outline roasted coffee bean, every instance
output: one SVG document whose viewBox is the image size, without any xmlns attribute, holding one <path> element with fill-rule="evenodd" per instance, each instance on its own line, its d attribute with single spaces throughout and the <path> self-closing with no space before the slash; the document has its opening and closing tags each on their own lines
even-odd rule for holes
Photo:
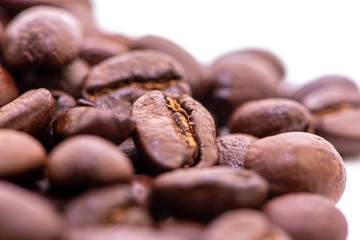
<svg viewBox="0 0 360 240">
<path fill-rule="evenodd" d="M 356 106 L 360 106 L 360 93 L 358 88 L 355 82 L 348 78 L 343 76 L 335 75 L 332 75 L 321 77 L 310 82 L 295 92 L 291 97 L 293 99 L 300 102 L 304 105 L 311 111 L 315 113 L 345 104 L 350 104 Z"/>
<path fill-rule="evenodd" d="M 120 150 L 127 155 L 130 160 L 131 160 L 137 174 L 138 173 L 150 173 L 150 171 L 146 165 L 145 161 L 144 160 L 140 155 L 138 151 L 132 138 L 131 137 L 123 141 L 119 146 L 119 150 Z"/>
<path fill-rule="evenodd" d="M 247 134 L 243 134 L 233 133 L 235 134 L 230 134 L 218 137 L 216 141 L 217 141 L 217 145 L 219 150 L 219 154 L 217 162 L 217 165 L 228 167 L 236 169 L 240 169 L 244 168 L 244 159 L 248 150 L 250 146 L 250 144 L 259 139 L 255 137 Z"/>
<path fill-rule="evenodd" d="M 175 98 L 167 95 L 159 91 L 151 91 L 138 99 L 132 106 L 131 115 L 136 120 L 135 143 L 140 153 L 144 158 L 148 166 L 155 172 L 161 172 L 183 167 L 202 167 L 214 165 L 217 159 L 218 153 L 215 136 L 215 128 L 213 120 L 208 111 L 198 102 L 185 94 Z"/>
<path fill-rule="evenodd" d="M 65 209 L 65 216 L 69 227 L 74 228 L 83 228 L 104 225 L 124 225 L 126 224 L 133 225 L 152 226 L 152 220 L 148 212 L 137 204 L 132 194 L 131 189 L 128 185 L 115 185 L 91 190 L 80 195 L 69 202 Z"/>
<path fill-rule="evenodd" d="M 126 239 L 137 240 L 186 240 L 186 238 L 172 234 L 168 232 L 155 229 L 156 228 L 129 226 L 122 226 L 120 227 L 103 227 L 83 229 L 70 229 L 64 232 L 62 239 L 65 240 L 103 240 L 101 239 L 112 240 Z"/>
<path fill-rule="evenodd" d="M 75 107 L 77 104 L 76 100 L 70 95 L 65 92 L 61 90 L 50 90 L 51 93 L 55 101 L 55 109 L 54 118 L 58 116 L 68 109 Z"/>
<path fill-rule="evenodd" d="M 39 88 L 56 89 L 64 91 L 69 94 L 76 98 L 81 97 L 81 89 L 83 82 L 89 71 L 89 65 L 83 60 L 78 58 L 68 64 L 63 68 L 59 70 L 50 70 L 46 71 L 42 70 L 30 70 L 22 72 L 20 76 L 17 79 L 21 88 L 21 92 L 26 91 L 30 89 Z"/>
<path fill-rule="evenodd" d="M 37 195 L 29 191 L 14 185 L 7 182 L 0 181 L 0 216 L 1 220 L 0 229 L 0 239 L 23 240 L 25 239 L 30 240 L 48 240 L 57 239 L 63 228 L 63 223 L 61 218 L 49 202 Z"/>
<path fill-rule="evenodd" d="M 7 64 L 15 68 L 51 68 L 58 69 L 75 59 L 79 52 L 82 39 L 82 31 L 79 24 L 72 14 L 63 9 L 47 6 L 37 6 L 25 10 L 12 19 L 6 29 L 6 34 L 4 52 L 4 56 Z"/>
<path fill-rule="evenodd" d="M 158 228 L 162 230 L 173 234 L 177 236 L 180 236 L 185 239 L 190 240 L 200 240 L 202 236 L 205 226 L 203 223 L 193 221 L 176 219 L 172 218 L 165 221 L 161 222 L 158 224 Z"/>
<path fill-rule="evenodd" d="M 359 126 L 360 116 L 360 109 L 349 106 L 343 106 L 343 107 L 329 111 L 323 113 L 316 116 L 317 121 L 316 124 L 316 134 L 317 134 L 323 137 L 331 143 L 332 143 L 339 153 L 345 155 L 354 154 L 360 152 L 360 130 Z"/>
<path fill-rule="evenodd" d="M 227 60 L 227 55 L 223 57 L 219 60 L 214 62 L 211 67 L 212 67 L 214 86 L 209 102 L 209 109 L 218 117 L 220 125 L 225 125 L 229 116 L 234 109 L 247 101 L 273 97 L 276 97 L 276 89 L 279 83 L 278 77 L 274 73 L 273 69 L 263 68 L 257 62 L 249 61 L 245 58 L 235 58 L 234 60 L 230 53 L 229 56 L 230 60 Z"/>
<path fill-rule="evenodd" d="M 151 207 L 153 214 L 160 218 L 167 215 L 174 215 L 175 217 L 186 218 L 204 221 L 208 221 L 220 214 L 228 210 L 249 207 L 257 207 L 265 201 L 268 194 L 269 186 L 265 179 L 253 171 L 242 169 L 237 170 L 223 167 L 212 167 L 200 169 L 180 169 L 159 175 L 154 180 L 151 196 Z"/>
<path fill-rule="evenodd" d="M 334 206 L 334 202 L 318 194 L 306 193 L 293 193 L 277 197 L 267 202 L 263 208 L 263 210 L 269 217 L 273 223 L 279 226 L 289 233 L 294 240 L 302 240 L 306 239 L 319 240 L 345 240 L 347 235 L 347 223 L 342 213 Z"/>
<path fill-rule="evenodd" d="M 91 65 L 95 65 L 99 63 L 108 58 L 112 57 L 116 55 L 120 55 L 129 51 L 128 47 L 123 44 L 119 42 L 103 38 L 85 38 L 80 53 L 81 58 L 82 58 L 87 61 L 87 63 Z"/>
<path fill-rule="evenodd" d="M 133 174 L 133 168 L 129 159 L 117 149 L 116 145 L 100 137 L 91 135 L 79 135 L 67 139 L 58 144 L 50 153 L 47 168 L 48 175 L 52 183 L 60 187 L 73 188 L 79 188 L 94 185 L 107 184 L 128 181 Z"/>
<path fill-rule="evenodd" d="M 272 232 L 272 228 L 271 223 L 267 216 L 261 212 L 257 210 L 247 209 L 240 209 L 226 212 L 215 219 L 211 222 L 209 224 L 206 228 L 202 240 L 223 240 L 225 235 L 227 240 L 235 240 L 242 239 L 251 240 L 270 239 Z"/>
<path fill-rule="evenodd" d="M 149 197 L 152 187 L 153 182 L 153 178 L 147 175 L 143 174 L 138 174 L 133 176 L 130 182 L 131 187 L 131 191 L 136 203 L 142 206 L 148 207 L 149 203 Z"/>
<path fill-rule="evenodd" d="M 260 138 L 284 132 L 295 131 L 314 132 L 314 119 L 310 112 L 302 105 L 293 100 L 278 98 L 272 98 L 268 99 L 250 101 L 238 107 L 232 114 L 229 120 L 228 125 L 230 132 L 246 133 Z"/>
<path fill-rule="evenodd" d="M 0 160 L 0 178 L 8 180 L 24 182 L 32 179 L 41 176 L 41 171 L 44 165 L 46 160 L 47 154 L 44 148 L 39 141 L 26 133 L 10 129 L 0 129 L 0 151 L 1 155 Z"/>
<path fill-rule="evenodd" d="M 130 118 L 126 118 L 120 119 L 116 117 L 111 113 L 99 108 L 91 107 L 75 107 L 67 110 L 60 115 L 56 118 L 53 124 L 53 128 L 54 136 L 60 139 L 67 138 L 71 136 L 83 134 L 90 134 L 100 136 L 118 144 L 125 140 L 134 131 L 135 127 L 135 122 Z"/>
<path fill-rule="evenodd" d="M 106 105 L 107 100 L 112 103 L 107 104 L 107 108 L 115 102 L 122 101 L 133 103 L 138 98 L 144 94 L 152 90 L 161 90 L 167 93 L 176 94 L 190 93 L 190 88 L 186 81 L 186 74 L 180 64 L 172 57 L 164 53 L 152 50 L 139 50 L 110 58 L 93 67 L 85 81 L 83 91 L 83 95 L 85 98 L 96 102 L 100 97 L 102 105 Z"/>
<path fill-rule="evenodd" d="M 203 67 L 193 56 L 181 47 L 175 43 L 162 37 L 149 35 L 150 36 L 145 36 L 135 41 L 135 48 L 144 49 L 152 49 L 161 51 L 166 53 L 170 55 L 176 59 L 184 68 L 188 76 L 187 80 L 190 85 L 195 99 L 203 99 L 208 93 L 210 85 L 209 82 L 205 82 L 206 80 Z"/>
<path fill-rule="evenodd" d="M 278 195 L 293 192 L 309 192 L 318 193 L 328 197 L 336 202 L 341 198 L 345 188 L 346 176 L 345 167 L 342 158 L 332 145 L 324 139 L 314 134 L 302 132 L 288 132 L 264 138 L 252 143 L 245 158 L 245 167 L 255 171 L 267 179 L 270 184 L 270 190 L 272 195 Z"/>
<path fill-rule="evenodd" d="M 42 89 L 31 90 L 23 94 L 17 98 L 15 100 L 0 108 L 0 128 L 9 128 L 18 130 L 23 131 L 35 136 L 40 136 L 48 128 L 55 111 L 55 103 L 53 98 L 51 94 L 48 90 L 41 88 Z"/>
<path fill-rule="evenodd" d="M 4 67 L 0 65 L 0 107 L 1 107 L 7 104 L 15 99 L 19 95 L 19 91 L 13 78 L 6 70 Z"/>
</svg>

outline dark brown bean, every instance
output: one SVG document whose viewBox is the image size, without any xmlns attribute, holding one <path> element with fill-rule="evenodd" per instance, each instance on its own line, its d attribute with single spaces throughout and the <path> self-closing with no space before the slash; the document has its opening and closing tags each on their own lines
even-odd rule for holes
<svg viewBox="0 0 360 240">
<path fill-rule="evenodd" d="M 41 171 L 44 165 L 47 158 L 47 154 L 46 151 L 39 141 L 26 133 L 10 129 L 0 129 L 0 151 L 1 155 L 0 160 L 0 178 L 8 180 L 25 182 L 23 181 L 33 180 L 31 179 L 41 176 Z"/>
<path fill-rule="evenodd" d="M 301 104 L 293 100 L 278 98 L 250 101 L 238 107 L 232 114 L 228 123 L 228 125 L 230 132 L 246 133 L 260 138 L 284 132 L 295 131 L 314 132 L 314 119 L 310 112 Z"/>
<path fill-rule="evenodd" d="M 23 240 L 25 239 L 30 240 L 56 240 L 63 228 L 63 223 L 61 217 L 56 212 L 50 203 L 46 201 L 46 200 L 31 192 L 6 182 L 0 181 L 0 215 L 2 220 L 0 226 L 0 239 Z"/>
<path fill-rule="evenodd" d="M 136 120 L 135 143 L 141 155 L 145 158 L 146 162 L 153 172 L 158 172 L 167 171 L 182 167 L 202 167 L 215 165 L 218 153 L 215 136 L 215 128 L 213 120 L 208 111 L 198 102 L 187 95 L 183 95 L 176 98 L 170 97 L 159 91 L 151 91 L 138 99 L 132 106 L 131 115 Z"/>
<path fill-rule="evenodd" d="M 244 168 L 244 159 L 248 150 L 250 146 L 254 141 L 258 140 L 258 138 L 247 134 L 240 134 L 236 133 L 234 134 L 230 134 L 218 137 L 217 140 L 217 145 L 219 150 L 219 154 L 217 162 L 217 165 L 224 166 L 236 169 L 240 169 Z"/>
<path fill-rule="evenodd" d="M 306 239 L 319 240 L 345 240 L 347 235 L 347 224 L 345 218 L 341 212 L 334 206 L 334 202 L 318 194 L 304 193 L 291 193 L 275 198 L 266 203 L 263 210 L 269 217 L 273 223 L 279 226 L 289 233 L 294 240 L 302 240 Z"/>
<path fill-rule="evenodd" d="M 135 41 L 135 48 L 144 49 L 152 49 L 161 51 L 166 53 L 177 59 L 184 68 L 188 75 L 187 81 L 190 85 L 195 99 L 203 99 L 207 94 L 209 90 L 210 84 L 206 82 L 204 74 L 203 66 L 191 55 L 185 50 L 181 47 L 175 43 L 167 39 L 157 36 L 148 35 L 150 36 L 145 36 Z"/>
<path fill-rule="evenodd" d="M 75 107 L 67 110 L 60 115 L 56 118 L 53 124 L 53 131 L 56 138 L 63 139 L 72 136 L 82 134 L 90 134 L 100 136 L 118 144 L 125 140 L 134 131 L 135 127 L 135 122 L 131 118 L 127 118 L 119 119 L 109 112 L 99 108 L 91 107 Z"/>
<path fill-rule="evenodd" d="M 55 101 L 55 109 L 54 118 L 61 114 L 68 109 L 75 107 L 76 105 L 77 104 L 75 99 L 70 95 L 60 90 L 53 90 L 51 89 L 50 91 Z"/>
<path fill-rule="evenodd" d="M 98 136 L 86 135 L 79 135 L 66 139 L 59 144 L 50 152 L 49 159 L 47 166 L 48 175 L 53 184 L 58 186 L 70 188 L 85 187 L 93 185 L 105 184 L 128 181 L 133 174 L 133 168 L 129 159 L 117 149 L 116 145 Z"/>
<path fill-rule="evenodd" d="M 137 174 L 138 173 L 150 173 L 150 172 L 144 160 L 139 153 L 132 138 L 131 137 L 127 139 L 119 145 L 119 150 L 120 150 L 127 155 L 130 160 L 131 160 Z"/>
<path fill-rule="evenodd" d="M 124 53 L 129 51 L 128 47 L 123 44 L 119 42 L 103 38 L 86 38 L 84 41 L 80 54 L 81 58 L 82 58 L 87 61 L 87 63 L 91 65 L 95 65 L 99 63 L 108 58 L 112 57 L 116 55 L 120 55 Z"/>
<path fill-rule="evenodd" d="M 270 220 L 268 219 L 266 215 L 259 211 L 250 209 L 243 209 L 237 210 L 229 211 L 221 215 L 212 221 L 206 228 L 202 240 L 223 240 L 225 235 L 227 240 L 236 240 L 241 239 L 252 240 L 269 239 L 272 233 L 272 228 Z"/>
<path fill-rule="evenodd" d="M 245 167 L 254 170 L 267 179 L 271 187 L 271 194 L 276 195 L 294 192 L 309 192 L 318 193 L 328 197 L 336 202 L 341 198 L 345 188 L 346 176 L 345 167 L 342 158 L 332 145 L 324 139 L 314 134 L 302 132 L 288 132 L 260 139 L 251 145 L 245 158 Z"/>
<path fill-rule="evenodd" d="M 0 109 L 0 128 L 10 128 L 26 132 L 32 134 L 30 135 L 39 136 L 48 128 L 55 111 L 55 103 L 53 98 L 51 94 L 48 90 L 41 88 L 42 89 L 31 90 L 23 94 L 11 102 L 1 108 Z"/>
<path fill-rule="evenodd" d="M 349 106 L 344 106 L 337 109 L 330 109 L 322 114 L 316 116 L 317 121 L 316 124 L 316 134 L 317 134 L 323 137 L 331 143 L 332 143 L 339 153 L 345 155 L 354 154 L 360 152 L 360 130 L 359 126 L 360 116 L 360 109 Z"/>
<path fill-rule="evenodd" d="M 1 107 L 7 104 L 15 99 L 19 95 L 19 91 L 13 78 L 6 70 L 3 66 L 0 65 L 0 107 Z"/>
<path fill-rule="evenodd" d="M 130 187 L 126 185 L 116 185 L 90 190 L 76 197 L 68 203 L 65 209 L 65 216 L 69 227 L 74 228 L 83 228 L 104 225 L 124 225 L 126 224 L 133 225 L 152 226 L 152 220 L 147 211 L 143 208 L 137 205 L 131 191 Z"/>
<path fill-rule="evenodd" d="M 208 221 L 225 211 L 238 208 L 251 207 L 258 207 L 267 197 L 269 186 L 265 179 L 253 171 L 242 169 L 237 170 L 223 167 L 210 167 L 212 168 L 195 169 L 197 168 L 187 169 L 180 169 L 165 173 L 160 175 L 154 179 L 153 188 L 151 196 L 151 205 L 153 213 L 161 218 L 161 215 L 173 215 L 177 217 L 194 219 L 204 221 Z"/>
<path fill-rule="evenodd" d="M 7 27 L 6 34 L 4 52 L 6 63 L 15 68 L 60 68 L 75 59 L 79 52 L 82 39 L 82 32 L 79 24 L 72 14 L 63 9 L 47 6 L 36 6 L 23 11 L 12 20 Z"/>
</svg>

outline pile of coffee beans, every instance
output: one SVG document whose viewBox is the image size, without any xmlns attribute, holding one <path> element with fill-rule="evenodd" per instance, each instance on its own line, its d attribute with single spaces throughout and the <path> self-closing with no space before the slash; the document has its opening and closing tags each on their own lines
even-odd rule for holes
<svg viewBox="0 0 360 240">
<path fill-rule="evenodd" d="M 129 37 L 121 34 L 109 34 L 96 27 L 89 0 L 0 0 L 0 240 L 108 240 L 115 239 L 218 240 L 222 239 L 263 240 L 346 240 L 347 224 L 344 216 L 335 206 L 343 194 L 346 183 L 346 173 L 342 155 L 360 153 L 360 92 L 355 83 L 344 76 L 325 76 L 314 80 L 294 92 L 286 91 L 281 87 L 286 75 L 285 66 L 276 55 L 264 49 L 240 49 L 219 57 L 210 64 L 201 63 L 175 43 L 158 36 Z"/>
</svg>

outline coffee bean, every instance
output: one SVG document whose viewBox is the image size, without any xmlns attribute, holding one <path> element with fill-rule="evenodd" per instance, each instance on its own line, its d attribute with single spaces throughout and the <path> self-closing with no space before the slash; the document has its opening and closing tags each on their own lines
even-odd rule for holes
<svg viewBox="0 0 360 240">
<path fill-rule="evenodd" d="M 112 57 L 116 55 L 120 55 L 129 51 L 128 47 L 123 44 L 119 42 L 103 38 L 86 38 L 84 40 L 80 54 L 81 58 L 82 58 L 87 61 L 87 63 L 91 65 L 95 65 L 99 63 L 108 58 Z"/>
<path fill-rule="evenodd" d="M 13 78 L 6 70 L 3 66 L 0 65 L 0 107 L 1 107 L 7 104 L 15 99 L 19 95 L 19 91 Z"/>
<path fill-rule="evenodd" d="M 98 226 L 103 225 L 122 225 L 129 224 L 127 225 L 152 226 L 152 220 L 147 211 L 143 208 L 137 205 L 131 191 L 130 187 L 126 185 L 116 185 L 90 190 L 76 197 L 68 203 L 65 209 L 65 215 L 69 227 L 76 228 L 81 228 Z"/>
<path fill-rule="evenodd" d="M 206 227 L 204 234 L 203 239 L 212 240 L 219 240 L 224 239 L 225 235 L 227 240 L 247 239 L 267 239 L 271 236 L 272 232 L 272 228 L 271 223 L 267 216 L 261 212 L 257 210 L 247 209 L 240 209 L 226 212 L 215 219 Z"/>
<path fill-rule="evenodd" d="M 259 138 L 284 132 L 295 131 L 314 132 L 314 120 L 312 115 L 303 105 L 291 100 L 279 98 L 267 99 L 250 101 L 238 107 L 232 114 L 229 120 L 228 125 L 230 132 L 248 133 Z"/>
<path fill-rule="evenodd" d="M 146 165 L 145 161 L 144 160 L 139 153 L 132 138 L 131 137 L 123 141 L 119 146 L 119 150 L 120 150 L 127 155 L 127 157 L 131 160 L 137 174 L 138 173 L 145 173 L 149 174 L 151 172 L 150 171 Z"/>
<path fill-rule="evenodd" d="M 175 43 L 167 39 L 158 36 L 148 35 L 150 36 L 145 36 L 135 41 L 135 48 L 142 49 L 152 49 L 161 51 L 166 53 L 170 55 L 176 59 L 184 68 L 188 76 L 187 80 L 191 87 L 195 99 L 203 99 L 207 94 L 209 90 L 210 84 L 206 80 L 203 67 L 193 56 L 181 47 Z"/>
<path fill-rule="evenodd" d="M 153 182 L 153 178 L 148 175 L 142 174 L 138 174 L 133 176 L 130 183 L 131 189 L 132 194 L 136 203 L 141 206 L 148 208 L 149 204 L 149 198 L 152 187 Z"/>
<path fill-rule="evenodd" d="M 102 184 L 107 184 L 128 181 L 133 174 L 133 168 L 128 158 L 117 149 L 116 145 L 100 137 L 89 135 L 79 135 L 67 139 L 58 144 L 50 153 L 47 168 L 48 175 L 53 184 L 61 187 L 72 188 L 78 188 Z"/>
<path fill-rule="evenodd" d="M 263 210 L 269 217 L 273 223 L 279 226 L 289 233 L 294 240 L 312 239 L 313 240 L 345 240 L 347 233 L 347 224 L 343 215 L 334 205 L 335 203 L 321 195 L 309 193 L 293 193 L 277 197 L 267 202 L 263 208 Z"/>
<path fill-rule="evenodd" d="M 23 94 L 11 102 L 1 108 L 0 109 L 0 128 L 10 128 L 26 132 L 32 135 L 36 136 L 40 136 L 48 128 L 55 111 L 55 105 L 54 100 L 51 94 L 48 90 L 41 88 L 42 89 L 31 90 Z"/>
<path fill-rule="evenodd" d="M 43 166 L 45 165 L 47 154 L 44 148 L 39 141 L 26 133 L 10 129 L 0 129 L 0 151 L 1 155 L 0 160 L 0 164 L 2 167 L 0 169 L 0 178 L 3 179 L 15 181 L 24 182 L 32 180 L 41 176 Z"/>
<path fill-rule="evenodd" d="M 106 111 L 99 108 L 91 107 L 75 107 L 67 110 L 60 115 L 56 118 L 53 124 L 53 131 L 56 138 L 63 139 L 72 136 L 82 134 L 91 134 L 103 137 L 117 144 L 118 144 L 125 140 L 134 131 L 135 127 L 135 122 L 131 118 L 127 118 L 119 119 L 109 112 Z"/>
<path fill-rule="evenodd" d="M 82 39 L 82 32 L 79 24 L 72 14 L 63 9 L 47 6 L 38 6 L 24 10 L 11 21 L 7 27 L 6 34 L 4 52 L 6 63 L 15 68 L 51 68 L 58 69 L 75 59 L 79 52 Z"/>
<path fill-rule="evenodd" d="M 324 76 L 314 80 L 304 86 L 295 92 L 291 97 L 305 105 L 309 110 L 315 113 L 345 104 L 350 104 L 356 106 L 360 106 L 360 93 L 358 88 L 355 82 L 348 78 L 343 76 L 335 75 L 331 75 L 329 76 Z"/>
<path fill-rule="evenodd" d="M 360 119 L 360 109 L 349 106 L 345 106 L 335 109 L 330 109 L 326 112 L 316 115 L 317 122 L 316 123 L 316 133 L 324 138 L 334 145 L 334 146 L 340 154 L 345 155 L 354 154 L 360 152 L 360 129 L 358 124 Z"/>
<path fill-rule="evenodd" d="M 50 90 L 51 94 L 53 97 L 55 101 L 55 108 L 54 119 L 68 109 L 75 107 L 77 103 L 75 99 L 72 96 L 61 90 Z"/>
<path fill-rule="evenodd" d="M 250 146 L 250 144 L 259 139 L 255 137 L 247 134 L 240 134 L 234 133 L 236 134 L 230 134 L 218 137 L 217 140 L 217 144 L 219 151 L 219 156 L 217 161 L 217 165 L 224 166 L 236 169 L 240 169 L 244 168 L 244 159 L 248 150 Z"/>
<path fill-rule="evenodd" d="M 211 116 L 205 108 L 198 102 L 185 94 L 175 98 L 171 97 L 159 91 L 151 91 L 138 99 L 132 106 L 131 115 L 136 120 L 135 143 L 140 153 L 145 159 L 152 171 L 157 172 L 167 171 L 182 167 L 202 167 L 215 165 L 218 153 L 215 136 L 215 128 L 213 120 Z"/>
<path fill-rule="evenodd" d="M 171 218 L 171 219 L 159 223 L 158 226 L 162 231 L 165 231 L 181 237 L 188 240 L 197 240 L 201 239 L 205 226 L 205 225 L 199 222 L 191 221 L 187 220 L 183 220 Z"/>
<path fill-rule="evenodd" d="M 253 171 L 242 169 L 237 170 L 223 167 L 210 167 L 212 168 L 195 169 L 180 169 L 165 173 L 160 175 L 154 179 L 153 188 L 151 196 L 151 204 L 152 212 L 160 218 L 167 215 L 173 215 L 176 217 L 193 219 L 207 221 L 228 210 L 247 207 L 258 207 L 267 197 L 269 186 L 265 179 Z"/>
<path fill-rule="evenodd" d="M 270 184 L 270 190 L 272 195 L 278 195 L 293 192 L 311 192 L 321 194 L 337 202 L 343 194 L 345 188 L 346 176 L 345 167 L 342 159 L 339 154 L 329 142 L 318 136 L 310 133 L 300 132 L 288 132 L 260 139 L 252 143 L 245 158 L 245 167 L 255 171 L 267 179 Z"/>
<path fill-rule="evenodd" d="M 8 182 L 0 181 L 0 215 L 2 220 L 0 226 L 0 239 L 23 240 L 25 239 L 30 240 L 44 240 L 57 239 L 63 228 L 63 223 L 61 218 L 48 201 L 31 192 L 9 183 Z"/>
</svg>

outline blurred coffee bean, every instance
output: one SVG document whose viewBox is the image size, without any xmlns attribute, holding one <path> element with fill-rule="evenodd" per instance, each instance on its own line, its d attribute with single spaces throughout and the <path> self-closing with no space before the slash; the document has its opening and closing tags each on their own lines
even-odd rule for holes
<svg viewBox="0 0 360 240">
<path fill-rule="evenodd" d="M 79 135 L 67 139 L 58 144 L 50 153 L 47 168 L 48 175 L 52 183 L 57 186 L 69 188 L 77 188 L 86 187 L 94 185 L 108 184 L 113 183 L 129 181 L 129 180 L 133 174 L 133 168 L 130 161 L 122 152 L 118 150 L 116 145 L 98 136 L 86 135 Z"/>
<path fill-rule="evenodd" d="M 53 98 L 50 92 L 45 89 L 41 88 L 28 91 L 17 98 L 15 100 L 0 108 L 0 128 L 9 128 L 18 130 L 23 131 L 29 133 L 34 136 L 39 136 L 45 132 L 48 128 L 55 111 L 55 103 Z"/>
<path fill-rule="evenodd" d="M 140 49 L 152 49 L 161 51 L 166 53 L 170 55 L 176 59 L 184 68 L 188 76 L 186 79 L 190 85 L 195 99 L 203 100 L 208 93 L 210 85 L 210 82 L 206 82 L 206 77 L 205 79 L 203 66 L 189 53 L 184 49 L 175 43 L 167 39 L 157 36 L 148 35 L 140 38 L 135 41 L 135 48 Z"/>
<path fill-rule="evenodd" d="M 56 118 L 53 124 L 53 128 L 54 136 L 61 139 L 67 138 L 71 136 L 83 134 L 90 134 L 100 136 L 118 144 L 125 140 L 134 131 L 135 127 L 135 122 L 130 118 L 126 118 L 120 119 L 116 117 L 111 113 L 99 108 L 93 107 L 75 107 L 69 109 L 65 111 Z"/>
<path fill-rule="evenodd" d="M 149 198 L 151 191 L 153 182 L 153 178 L 147 175 L 143 174 L 137 174 L 132 177 L 130 182 L 131 190 L 133 196 L 135 201 L 138 205 L 148 207 L 149 205 Z"/>
<path fill-rule="evenodd" d="M 273 97 L 276 97 L 276 90 L 279 83 L 279 80 L 273 69 L 262 66 L 263 61 L 258 60 L 254 62 L 252 58 L 234 57 L 230 53 L 213 62 L 212 67 L 214 86 L 209 102 L 209 109 L 217 116 L 220 125 L 225 125 L 229 116 L 234 109 L 247 101 Z"/>
<path fill-rule="evenodd" d="M 42 174 L 42 170 L 46 160 L 47 159 L 47 155 L 46 151 L 39 141 L 26 133 L 10 129 L 0 129 L 0 151 L 1 155 L 0 160 L 0 178 L 4 179 L 23 183 L 40 177 Z"/>
<path fill-rule="evenodd" d="M 173 234 L 177 236 L 180 236 L 185 239 L 190 240 L 200 240 L 202 236 L 205 226 L 203 223 L 192 221 L 187 220 L 183 220 L 171 218 L 158 224 L 158 228 L 162 230 Z"/>
<path fill-rule="evenodd" d="M 65 209 L 65 215 L 69 228 L 85 228 L 103 225 L 135 225 L 152 226 L 152 220 L 148 212 L 143 208 L 137 205 L 131 191 L 130 187 L 127 185 L 114 185 L 112 186 L 104 187 L 91 190 L 79 195 L 68 203 Z"/>
<path fill-rule="evenodd" d="M 320 195 L 308 193 L 291 193 L 275 198 L 266 203 L 263 210 L 269 217 L 273 223 L 279 226 L 289 233 L 294 240 L 302 240 L 306 239 L 319 240 L 345 240 L 347 235 L 347 224 L 344 216 L 334 205 L 335 203 L 328 199 Z"/>
<path fill-rule="evenodd" d="M 208 224 L 206 228 L 202 240 L 222 240 L 226 235 L 226 239 L 230 240 L 247 239 L 245 240 L 266 239 L 271 239 L 272 229 L 271 223 L 267 216 L 258 210 L 246 209 L 237 210 L 229 211 L 221 215 Z"/>
<path fill-rule="evenodd" d="M 19 95 L 19 91 L 13 78 L 7 71 L 4 67 L 0 65 L 0 107 L 1 107 L 7 104 L 15 99 Z"/>
<path fill-rule="evenodd" d="M 95 65 L 99 63 L 108 58 L 112 57 L 116 55 L 120 55 L 129 51 L 129 48 L 123 44 L 119 42 L 103 38 L 99 38 L 92 37 L 94 38 L 86 38 L 83 43 L 80 54 L 81 58 L 83 58 L 87 63 L 91 65 Z"/>
<path fill-rule="evenodd" d="M 294 93 L 291 98 L 303 104 L 312 112 L 319 112 L 326 109 L 338 106 L 344 104 L 350 104 L 356 106 L 360 106 L 360 93 L 358 88 L 355 82 L 348 78 L 343 76 L 335 75 L 329 75 L 314 80 L 308 83 Z"/>
<path fill-rule="evenodd" d="M 271 98 L 273 99 L 256 100 L 247 102 L 235 109 L 229 120 L 228 125 L 230 132 L 246 133 L 260 138 L 284 132 L 294 131 L 313 132 L 314 130 L 314 120 L 312 114 L 301 104 L 293 100 L 278 98 Z"/>
<path fill-rule="evenodd" d="M 57 239 L 63 228 L 63 223 L 61 218 L 49 202 L 37 195 L 31 192 L 14 185 L 7 182 L 0 181 L 0 220 L 0 239 L 17 240 L 50 240 Z"/>
<path fill-rule="evenodd" d="M 83 88 L 83 96 L 87 99 L 92 101 L 99 106 L 110 110 L 118 105 L 117 102 L 121 105 L 128 103 L 130 110 L 130 105 L 138 98 L 144 94 L 152 90 L 160 90 L 170 94 L 179 94 L 190 93 L 190 89 L 186 79 L 186 74 L 180 64 L 172 57 L 164 53 L 153 50 L 140 50 L 130 52 L 110 58 L 93 67 L 85 81 Z"/>
<path fill-rule="evenodd" d="M 215 128 L 213 119 L 207 110 L 198 102 L 189 96 L 184 95 L 174 98 L 159 91 L 151 91 L 138 99 L 132 106 L 131 115 L 136 120 L 135 143 L 137 148 L 151 170 L 157 173 L 183 167 L 204 167 L 214 165 L 217 159 L 218 153 L 215 136 Z"/>
<path fill-rule="evenodd" d="M 345 188 L 346 176 L 345 167 L 342 158 L 332 145 L 324 139 L 314 134 L 302 132 L 288 132 L 260 139 L 252 143 L 245 158 L 245 167 L 255 171 L 267 179 L 270 184 L 270 191 L 272 195 L 278 195 L 293 192 L 311 192 L 321 194 L 337 202 L 343 194 Z"/>
<path fill-rule="evenodd" d="M 79 54 L 82 37 L 82 32 L 79 24 L 74 16 L 65 10 L 58 8 L 47 6 L 38 6 L 24 10 L 11 20 L 6 29 L 6 34 L 4 48 L 4 56 L 7 64 L 12 67 L 17 68 L 49 68 L 58 69 L 70 62 Z"/>
<path fill-rule="evenodd" d="M 265 179 L 253 171 L 242 169 L 237 170 L 223 167 L 210 167 L 212 168 L 195 169 L 197 168 L 187 169 L 180 169 L 165 173 L 160 175 L 154 179 L 153 188 L 151 196 L 151 208 L 154 215 L 160 218 L 169 215 L 182 218 L 186 218 L 204 221 L 208 221 L 220 214 L 230 209 L 257 207 L 265 201 L 268 194 L 269 186 Z"/>
<path fill-rule="evenodd" d="M 259 138 L 246 134 L 233 133 L 235 134 L 230 134 L 218 137 L 217 138 L 217 145 L 219 150 L 219 154 L 217 162 L 217 165 L 224 166 L 236 169 L 244 169 L 244 159 L 248 150 L 250 145 Z"/>
<path fill-rule="evenodd" d="M 139 153 L 132 138 L 130 137 L 123 141 L 119 146 L 119 150 L 120 150 L 127 155 L 127 157 L 131 160 L 137 174 L 138 173 L 150 173 L 150 171 L 146 165 L 146 163 Z"/>
</svg>

